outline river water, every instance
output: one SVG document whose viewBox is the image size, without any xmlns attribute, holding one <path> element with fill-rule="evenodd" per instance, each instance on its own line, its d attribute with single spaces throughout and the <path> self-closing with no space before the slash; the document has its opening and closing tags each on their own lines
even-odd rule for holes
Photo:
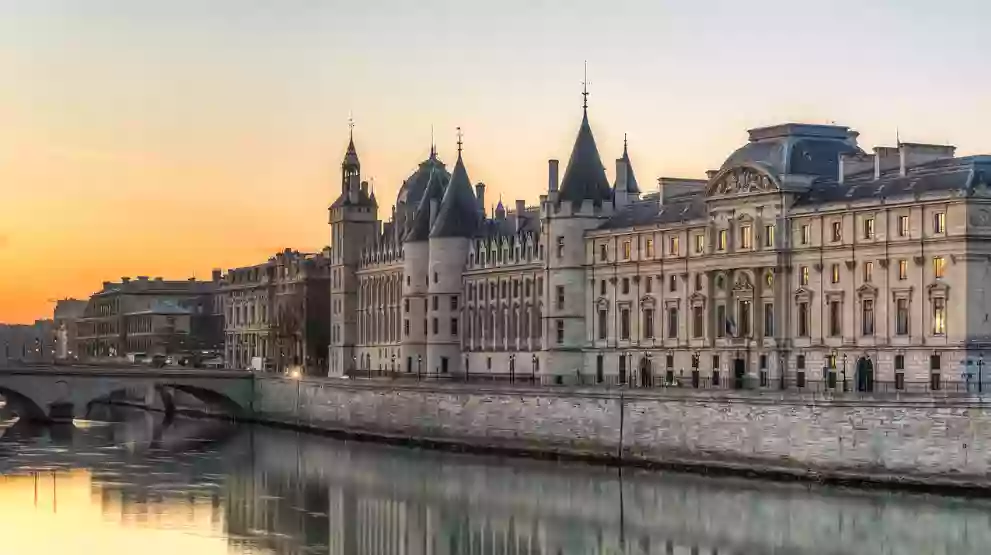
<svg viewBox="0 0 991 555">
<path fill-rule="evenodd" d="M 55 555 L 368 554 L 372 555 L 607 554 L 954 554 L 991 554 L 991 503 L 964 499 L 776 484 L 434 452 L 337 440 L 282 430 L 182 418 L 166 423 L 160 414 L 104 407 L 97 421 L 77 422 L 76 427 L 38 429 L 19 424 L 0 429 L 0 554 Z"/>
</svg>

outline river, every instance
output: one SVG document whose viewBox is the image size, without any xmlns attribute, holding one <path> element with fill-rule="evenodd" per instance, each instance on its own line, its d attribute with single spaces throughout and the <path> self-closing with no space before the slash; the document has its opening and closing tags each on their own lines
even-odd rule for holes
<svg viewBox="0 0 991 555">
<path fill-rule="evenodd" d="M 100 554 L 105 555 L 320 554 L 418 555 L 495 554 L 842 554 L 985 554 L 991 552 L 991 503 L 978 500 L 781 484 L 435 452 L 336 440 L 291 431 L 182 418 L 166 423 L 161 414 L 104 406 L 93 420 L 56 428 L 35 428 L 18 423 L 0 428 L 0 553 L 18 555 Z"/>
</svg>

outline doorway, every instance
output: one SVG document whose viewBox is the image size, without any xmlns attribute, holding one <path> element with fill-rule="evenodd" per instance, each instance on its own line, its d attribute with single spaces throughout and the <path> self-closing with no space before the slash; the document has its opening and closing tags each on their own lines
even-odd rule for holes
<svg viewBox="0 0 991 555">
<path fill-rule="evenodd" d="M 869 358 L 865 357 L 861 357 L 857 363 L 855 379 L 856 379 L 857 392 L 873 392 L 874 378 L 873 364 Z"/>
<path fill-rule="evenodd" d="M 652 367 L 650 359 L 646 357 L 642 357 L 640 364 L 639 374 L 640 372 L 640 386 L 645 388 L 652 387 L 653 378 L 652 371 Z"/>
<path fill-rule="evenodd" d="M 733 389 L 744 389 L 744 384 L 746 371 L 746 367 L 744 359 L 736 358 L 733 363 Z"/>
</svg>

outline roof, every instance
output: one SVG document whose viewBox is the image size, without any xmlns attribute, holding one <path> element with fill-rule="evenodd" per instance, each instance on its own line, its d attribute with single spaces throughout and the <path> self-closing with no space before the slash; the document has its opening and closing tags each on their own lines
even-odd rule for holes
<svg viewBox="0 0 991 555">
<path fill-rule="evenodd" d="M 432 171 L 439 171 L 441 176 L 445 178 L 445 182 L 450 178 L 450 174 L 446 169 L 445 164 L 439 160 L 435 150 L 431 149 L 430 156 L 419 164 L 417 169 L 403 182 L 397 194 L 396 206 L 405 204 L 411 207 L 418 206 L 425 190 Z"/>
<path fill-rule="evenodd" d="M 825 176 L 835 176 L 838 172 L 839 158 L 841 154 L 864 153 L 856 144 L 856 133 L 844 126 L 822 125 L 790 123 L 749 130 L 749 142 L 732 153 L 721 166 L 721 170 L 745 164 L 750 164 L 762 167 L 774 175 L 791 174 L 799 174 Z"/>
<path fill-rule="evenodd" d="M 434 223 L 430 232 L 430 238 L 455 237 L 472 237 L 478 228 L 480 219 L 480 210 L 464 165 L 461 153 L 459 148 L 458 158 L 442 200 Z"/>
<path fill-rule="evenodd" d="M 442 199 L 450 177 L 445 170 L 432 166 L 430 170 L 423 191 L 412 219 L 412 223 L 404 240 L 413 242 L 428 240 L 430 235 L 430 202 L 433 198 L 439 201 Z"/>
<path fill-rule="evenodd" d="M 492 237 L 506 237 L 516 235 L 517 233 L 516 221 L 519 215 L 513 213 L 504 218 L 496 218 L 486 219 L 481 222 L 476 234 L 477 237 L 491 238 Z M 521 233 L 538 233 L 540 229 L 540 220 L 539 209 L 524 211 Z"/>
<path fill-rule="evenodd" d="M 353 140 L 353 133 L 349 138 L 349 142 L 344 159 L 342 163 L 342 167 L 349 168 L 360 168 L 360 163 Z"/>
<path fill-rule="evenodd" d="M 570 201 L 575 204 L 579 204 L 585 200 L 592 200 L 595 204 L 600 205 L 605 201 L 611 200 L 612 194 L 598 150 L 588 121 L 587 110 L 584 110 L 582 120 L 574 146 L 559 189 L 558 202 Z"/>
<path fill-rule="evenodd" d="M 127 315 L 155 314 L 166 315 L 187 315 L 192 314 L 191 310 L 181 306 L 174 300 L 169 300 L 157 299 L 152 301 L 151 305 L 146 309 L 127 313 Z"/>
<path fill-rule="evenodd" d="M 344 206 L 360 206 L 377 207 L 377 202 L 374 193 L 369 193 L 367 190 L 359 189 L 357 202 L 353 203 L 351 202 L 350 197 L 347 191 L 342 192 L 336 200 L 331 204 L 331 208 L 338 208 Z"/>
<path fill-rule="evenodd" d="M 628 152 L 627 144 L 624 138 L 624 146 L 622 158 L 620 158 L 624 161 L 627 170 L 626 183 L 626 192 L 638 194 L 641 193 Z"/>
<path fill-rule="evenodd" d="M 706 202 L 702 194 L 683 196 L 674 201 L 661 206 L 656 199 L 635 202 L 620 209 L 597 229 L 619 229 L 639 226 L 671 224 L 704 217 L 707 212 Z"/>
</svg>

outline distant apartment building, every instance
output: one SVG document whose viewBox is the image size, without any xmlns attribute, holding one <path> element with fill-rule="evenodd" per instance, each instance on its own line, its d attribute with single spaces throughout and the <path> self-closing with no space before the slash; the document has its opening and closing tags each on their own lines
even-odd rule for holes
<svg viewBox="0 0 991 555">
<path fill-rule="evenodd" d="M 226 365 L 231 368 L 248 368 L 254 364 L 263 369 L 285 372 L 292 368 L 299 368 L 305 373 L 322 373 L 326 363 L 326 346 L 329 339 L 329 259 L 324 253 L 309 254 L 287 249 L 261 264 L 228 270 L 220 282 L 219 295 L 224 317 L 224 352 Z"/>
<path fill-rule="evenodd" d="M 118 283 L 104 282 L 102 289 L 90 298 L 77 322 L 77 344 L 81 359 L 117 358 L 136 353 L 155 354 L 167 354 L 219 350 L 222 345 L 222 320 L 215 296 L 220 275 L 216 272 L 212 281 L 198 281 L 193 279 L 178 281 L 140 276 L 135 279 L 124 278 Z"/>
<path fill-rule="evenodd" d="M 38 320 L 34 324 L 24 325 L 14 325 L 0 324 L 0 366 L 27 364 L 51 363 L 55 354 L 55 341 L 54 324 L 52 320 Z"/>
<path fill-rule="evenodd" d="M 83 317 L 88 301 L 76 299 L 63 299 L 57 301 L 54 313 L 54 340 L 55 344 L 54 351 L 54 357 L 58 362 L 78 359 L 79 353 L 77 338 L 78 334 L 78 320 Z"/>
</svg>

